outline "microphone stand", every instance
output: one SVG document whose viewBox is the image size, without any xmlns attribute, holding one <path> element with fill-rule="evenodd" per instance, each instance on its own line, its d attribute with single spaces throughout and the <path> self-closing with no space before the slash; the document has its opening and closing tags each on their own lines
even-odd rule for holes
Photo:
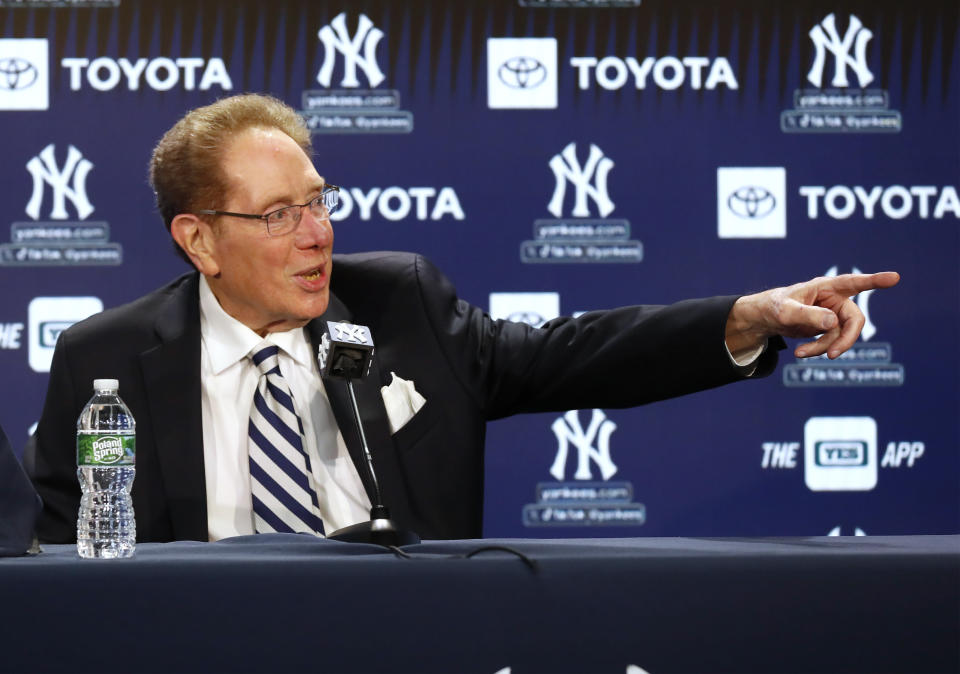
<svg viewBox="0 0 960 674">
<path fill-rule="evenodd" d="M 383 503 L 379 484 L 373 467 L 372 456 L 367 443 L 356 399 L 352 378 L 347 377 L 346 382 L 354 416 L 366 461 L 365 466 L 367 475 L 374 489 L 374 500 L 370 513 L 370 520 L 339 529 L 325 536 L 329 539 L 347 542 L 370 543 L 388 547 L 421 543 L 416 533 L 402 529 L 389 517 L 389 511 Z"/>
</svg>

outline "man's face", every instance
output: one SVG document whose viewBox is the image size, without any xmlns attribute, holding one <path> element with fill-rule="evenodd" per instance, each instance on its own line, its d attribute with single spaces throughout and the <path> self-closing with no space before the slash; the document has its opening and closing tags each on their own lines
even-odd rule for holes
<svg viewBox="0 0 960 674">
<path fill-rule="evenodd" d="M 302 326 L 325 311 L 328 303 L 333 233 L 329 220 L 317 221 L 305 207 L 299 225 L 293 232 L 278 236 L 270 236 L 263 221 L 221 215 L 212 234 L 210 256 L 220 273 L 207 276 L 210 287 L 225 311 L 260 335 Z M 278 129 L 252 128 L 236 136 L 226 148 L 222 164 L 229 188 L 222 210 L 261 215 L 285 206 L 306 203 L 321 192 L 325 183 L 301 148 L 288 136 Z"/>
</svg>

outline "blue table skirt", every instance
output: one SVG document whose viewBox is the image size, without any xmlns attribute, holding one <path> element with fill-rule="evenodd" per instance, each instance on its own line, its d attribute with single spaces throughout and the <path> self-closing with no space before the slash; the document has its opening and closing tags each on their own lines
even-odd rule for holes
<svg viewBox="0 0 960 674">
<path fill-rule="evenodd" d="M 960 536 L 749 539 L 635 539 L 442 541 L 404 547 L 405 558 L 383 548 L 286 534 L 237 537 L 214 543 L 141 544 L 130 560 L 80 560 L 73 546 L 46 546 L 39 556 L 0 559 L 0 671 L 98 672 L 501 672 L 627 672 L 630 664 L 649 672 L 960 672 Z"/>
</svg>

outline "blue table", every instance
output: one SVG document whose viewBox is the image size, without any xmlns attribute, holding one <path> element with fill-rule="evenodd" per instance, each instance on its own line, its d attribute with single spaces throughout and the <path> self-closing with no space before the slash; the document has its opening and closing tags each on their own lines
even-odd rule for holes
<svg viewBox="0 0 960 674">
<path fill-rule="evenodd" d="M 162 672 L 177 671 L 281 672 L 298 671 L 497 672 L 509 666 L 513 674 L 540 672 L 624 672 L 633 664 L 653 674 L 672 672 L 960 672 L 960 536 L 757 539 L 656 539 L 432 541 L 404 548 L 405 558 L 383 548 L 279 534 L 236 538 L 214 543 L 141 544 L 132 560 L 79 560 L 72 546 L 48 546 L 37 556 L 0 559 L 0 602 L 2 606 L 0 671 Z M 523 554 L 488 549 L 466 559 L 467 552 L 502 545 Z"/>
</svg>

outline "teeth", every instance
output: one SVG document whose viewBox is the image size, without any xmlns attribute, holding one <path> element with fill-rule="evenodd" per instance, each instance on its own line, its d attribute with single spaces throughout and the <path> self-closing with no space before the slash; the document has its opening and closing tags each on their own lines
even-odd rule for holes
<svg viewBox="0 0 960 674">
<path fill-rule="evenodd" d="M 318 269 L 302 275 L 305 279 L 310 281 L 318 279 L 320 276 L 320 270 Z"/>
</svg>

